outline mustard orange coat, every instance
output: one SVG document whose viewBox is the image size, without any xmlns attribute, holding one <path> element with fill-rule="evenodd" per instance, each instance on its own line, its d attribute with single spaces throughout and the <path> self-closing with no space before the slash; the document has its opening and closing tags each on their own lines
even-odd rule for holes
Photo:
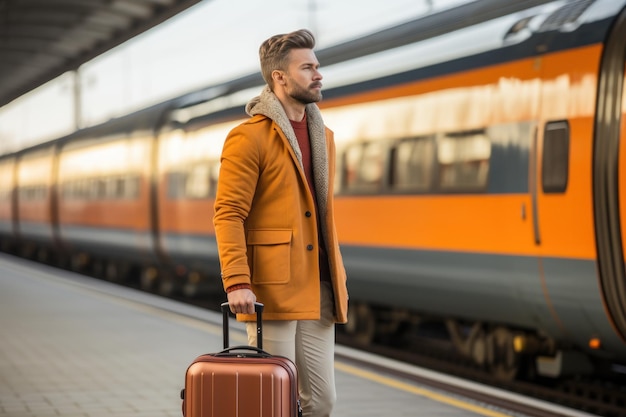
<svg viewBox="0 0 626 417">
<path fill-rule="evenodd" d="M 320 318 L 320 278 L 318 254 L 317 216 L 321 222 L 329 259 L 333 290 L 336 322 L 343 323 L 347 321 L 348 298 L 345 272 L 336 234 L 333 210 L 333 186 L 335 171 L 335 149 L 333 132 L 324 126 L 317 105 L 307 105 L 307 117 L 311 139 L 312 161 L 320 213 L 318 213 L 300 162 L 300 152 L 291 126 L 276 97 L 267 89 L 246 108 L 253 117 L 233 129 L 228 136 L 223 147 L 216 199 L 214 220 L 224 288 L 243 283 L 249 283 L 259 302 L 264 304 L 264 320 L 304 320 Z M 254 320 L 254 316 L 238 315 L 239 320 Z"/>
</svg>

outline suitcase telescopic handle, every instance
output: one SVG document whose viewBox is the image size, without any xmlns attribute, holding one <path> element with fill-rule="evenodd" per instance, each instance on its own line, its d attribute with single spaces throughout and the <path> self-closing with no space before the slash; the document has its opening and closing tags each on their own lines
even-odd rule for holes
<svg viewBox="0 0 626 417">
<path fill-rule="evenodd" d="M 230 346 L 229 339 L 228 314 L 230 310 L 229 303 L 225 302 L 221 304 L 221 308 L 223 315 L 223 346 L 225 350 Z M 263 335 L 262 330 L 262 314 L 264 306 L 263 303 L 255 302 L 255 306 L 257 329 L 257 346 L 259 349 L 263 349 L 262 343 L 262 339 Z"/>
</svg>

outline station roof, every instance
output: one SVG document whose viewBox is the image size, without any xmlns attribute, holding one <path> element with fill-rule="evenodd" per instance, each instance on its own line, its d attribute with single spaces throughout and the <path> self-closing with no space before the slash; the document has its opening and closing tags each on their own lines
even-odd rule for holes
<svg viewBox="0 0 626 417">
<path fill-rule="evenodd" d="M 82 64 L 164 21 L 202 0 L 0 0 L 0 107 L 62 74 L 67 71 L 76 69 Z"/>
</svg>

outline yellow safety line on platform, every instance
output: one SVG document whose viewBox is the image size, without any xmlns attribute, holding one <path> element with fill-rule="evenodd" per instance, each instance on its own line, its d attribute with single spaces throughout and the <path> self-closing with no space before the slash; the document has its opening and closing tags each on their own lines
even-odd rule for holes
<svg viewBox="0 0 626 417">
<path fill-rule="evenodd" d="M 492 417 L 510 417 L 510 414 L 506 414 L 483 407 L 452 398 L 432 391 L 395 380 L 391 378 L 378 375 L 372 372 L 367 371 L 339 362 L 335 362 L 335 368 L 341 371 L 370 380 L 378 383 L 384 385 L 428 398 L 438 402 L 444 403 L 458 408 L 468 410 L 481 415 Z"/>
</svg>

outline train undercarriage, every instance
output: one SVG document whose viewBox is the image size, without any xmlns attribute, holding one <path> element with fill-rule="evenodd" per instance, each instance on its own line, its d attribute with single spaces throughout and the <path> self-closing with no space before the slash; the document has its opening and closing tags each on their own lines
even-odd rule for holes
<svg viewBox="0 0 626 417">
<path fill-rule="evenodd" d="M 479 322 L 471 322 L 454 318 L 434 317 L 405 309 L 396 309 L 351 301 L 348 323 L 340 329 L 357 345 L 385 344 L 389 346 L 417 351 L 429 351 L 453 361 L 463 361 L 474 367 L 481 368 L 498 379 L 508 381 L 518 378 L 532 378 L 536 376 L 552 378 L 558 378 L 576 375 L 590 375 L 596 371 L 597 367 L 585 353 L 559 345 L 552 338 L 539 334 L 534 330 L 512 328 L 503 324 Z"/>
</svg>

